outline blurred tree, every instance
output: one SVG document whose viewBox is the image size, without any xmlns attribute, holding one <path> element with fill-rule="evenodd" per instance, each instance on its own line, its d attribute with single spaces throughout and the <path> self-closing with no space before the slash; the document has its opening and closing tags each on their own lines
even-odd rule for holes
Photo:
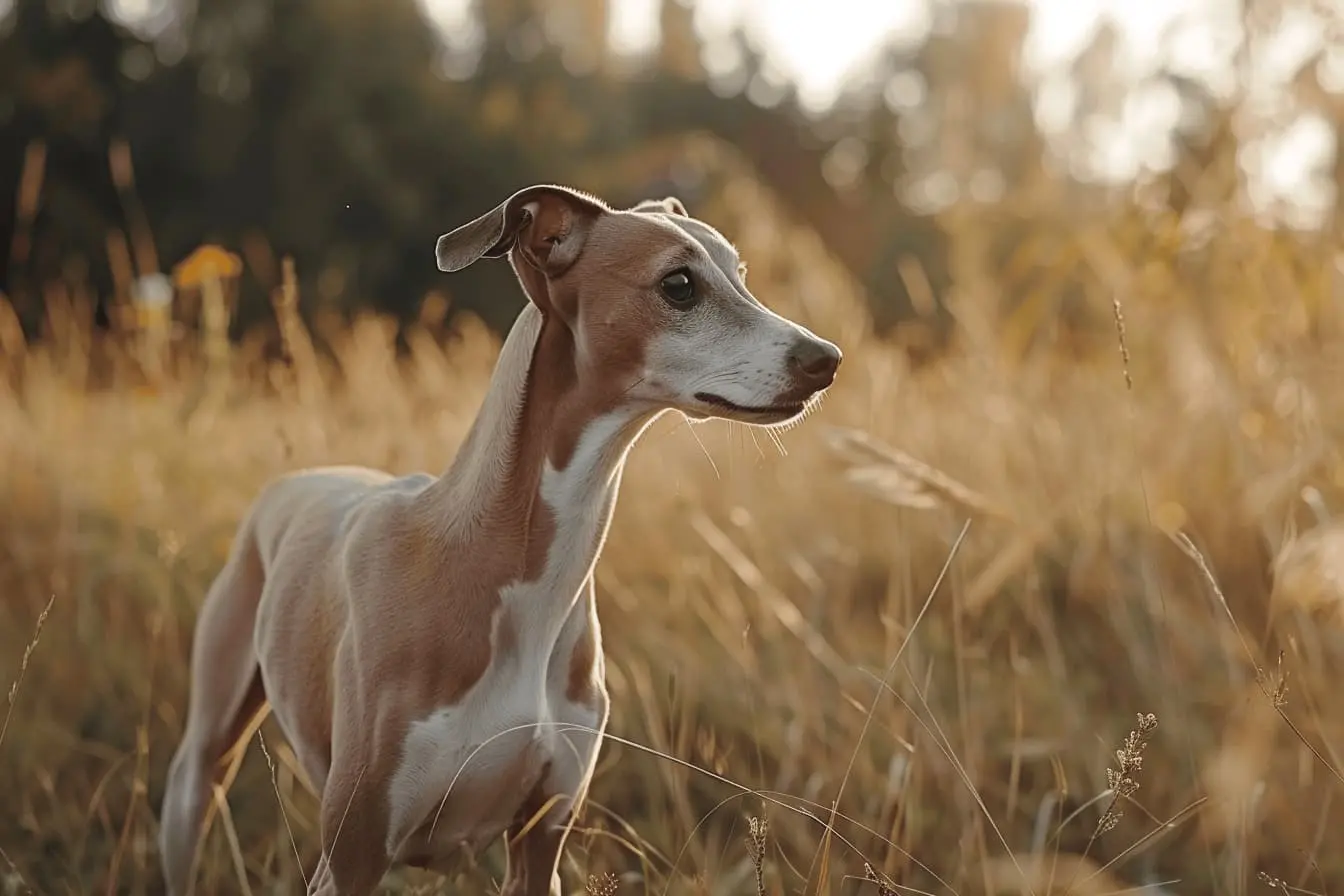
<svg viewBox="0 0 1344 896">
<path fill-rule="evenodd" d="M 139 273 L 170 265 L 207 240 L 237 249 L 248 264 L 240 285 L 244 317 L 265 313 L 282 253 L 296 257 L 306 303 L 349 310 L 369 304 L 410 316 L 428 289 L 448 290 L 456 308 L 475 310 L 496 328 L 508 325 L 520 302 L 503 265 L 479 265 L 446 282 L 428 261 L 434 238 L 530 182 L 576 180 L 619 201 L 633 201 L 641 190 L 695 190 L 687 161 L 657 149 L 685 135 L 706 134 L 736 147 L 784 202 L 868 288 L 880 327 L 913 320 L 936 336 L 946 330 L 952 228 L 959 234 L 958 250 L 1021 274 L 1044 233 L 1068 236 L 1071 208 L 1097 195 L 1053 167 L 1018 60 L 1030 18 L 1023 6 L 976 0 L 936 5 L 932 32 L 923 41 L 893 37 L 825 114 L 805 114 L 793 92 L 740 29 L 722 50 L 740 61 L 734 72 L 708 71 L 687 0 L 663 0 L 658 8 L 661 43 L 636 72 L 618 77 L 608 58 L 609 0 L 484 0 L 449 34 L 434 31 L 417 0 L 192 0 L 165 6 L 176 17 L 117 24 L 90 1 L 19 0 L 7 31 L 0 33 L 0 202 L 18 213 L 0 225 L 7 248 L 0 279 L 10 292 L 36 296 L 42 283 L 72 274 L 68 259 L 82 257 L 99 295 L 113 293 L 108 245 L 128 243 Z M 1177 170 L 1170 187 L 1177 210 L 1226 195 L 1224 161 L 1233 133 L 1226 107 L 1204 88 L 1168 73 L 1188 112 L 1176 137 Z M 1076 65 L 1075 126 L 1123 102 L 1108 86 L 1112 36 L 1103 31 Z M 1010 307 L 1037 288 L 1025 274 L 997 287 Z"/>
<path fill-rule="evenodd" d="M 1167 203 L 1176 216 L 1180 219 L 1195 210 L 1217 206 L 1235 198 L 1239 182 L 1237 159 L 1240 140 L 1234 126 L 1235 107 L 1221 100 L 1205 85 L 1188 77 L 1164 69 L 1158 76 L 1175 88 L 1182 110 L 1181 119 L 1174 133 L 1174 164 L 1163 178 L 1168 184 Z"/>
<path fill-rule="evenodd" d="M 37 299 L 42 284 L 75 273 L 76 284 L 105 294 L 113 288 L 106 255 L 106 233 L 122 224 L 122 210 L 108 169 L 108 149 L 114 121 L 124 105 L 124 81 L 119 69 L 120 56 L 131 41 L 104 19 L 75 4 L 52 8 L 41 0 L 18 0 L 0 44 L 0 185 L 0 202 L 8 214 L 0 218 L 0 285 L 12 294 L 24 324 L 34 326 L 42 311 Z"/>
<path fill-rule="evenodd" d="M 920 128 L 921 139 L 912 148 L 911 166 L 935 182 L 925 182 L 923 200 L 933 207 L 944 207 L 964 196 L 977 203 L 1001 196 L 1007 184 L 1017 184 L 1038 169 L 1043 145 L 1034 123 L 1033 101 L 1019 70 L 1019 55 L 1031 18 L 1026 6 L 989 0 L 970 0 L 939 8 L 933 31 L 916 53 L 914 63 L 927 87 L 922 110 L 931 120 Z"/>
<path fill-rule="evenodd" d="M 867 135 L 865 193 L 879 189 L 881 183 L 897 183 L 902 204 L 883 203 L 889 214 L 877 230 L 885 244 L 866 280 L 888 284 L 879 294 L 893 304 L 883 308 L 894 320 L 921 318 L 937 345 L 949 334 L 952 320 L 944 298 L 952 277 L 946 232 L 988 232 L 986 209 L 999 205 L 1009 188 L 1021 191 L 1043 176 L 1045 144 L 1034 123 L 1033 99 L 1019 72 L 1020 49 L 1031 19 L 1027 9 L 1019 5 L 977 1 L 936 7 L 930 35 L 916 46 L 889 45 L 879 60 L 866 98 L 851 97 L 866 112 L 862 120 Z M 1011 254 L 1015 241 L 1029 234 L 1016 225 L 1000 232 L 1008 241 L 996 254 Z M 920 292 L 927 291 L 935 307 L 920 309 Z M 894 293 L 891 284 L 900 284 L 900 294 Z"/>
<path fill-rule="evenodd" d="M 651 70 L 626 82 L 611 79 L 600 61 L 575 59 L 579 33 L 606 35 L 606 6 L 598 0 L 571 0 L 560 6 L 520 0 L 484 3 L 478 68 L 467 81 L 440 78 L 443 56 L 463 49 L 440 45 L 414 0 L 393 0 L 375 7 L 352 0 L 299 0 L 279 6 L 258 0 L 201 0 L 150 48 L 96 13 L 90 15 L 116 47 L 103 55 L 135 62 L 85 79 L 100 89 L 110 84 L 125 93 L 124 103 L 101 111 L 93 143 L 102 153 L 116 134 L 127 139 L 159 256 L 177 260 L 203 240 L 250 247 L 242 308 L 263 311 L 279 253 L 295 255 L 308 301 L 349 308 L 370 302 L 408 314 L 437 277 L 425 258 L 437 232 L 480 213 L 528 181 L 565 179 L 578 158 L 618 155 L 669 135 L 708 132 L 743 149 L 803 219 L 811 220 L 838 255 L 888 303 L 893 279 L 879 261 L 896 231 L 905 250 L 934 251 L 909 238 L 911 220 L 887 190 L 871 198 L 859 189 L 838 193 L 825 175 L 827 143 L 811 134 L 786 85 L 766 109 L 754 87 L 769 80 L 757 52 L 740 36 L 742 89 L 723 97 L 703 79 L 689 6 L 670 0 L 661 9 L 664 44 Z M 459 306 L 478 311 L 497 327 L 508 323 L 517 301 L 491 304 L 491 294 L 506 287 L 504 275 L 487 265 L 453 280 Z M 35 125 L 7 148 L 13 159 L 46 127 Z M 895 127 L 885 127 L 883 159 L 899 157 Z M 78 176 L 106 181 L 108 168 L 85 163 Z M 51 115 L 54 103 L 38 95 L 30 105 Z M 47 196 L 67 174 L 51 169 Z M 46 19 L 46 3 L 24 0 L 34 8 Z M 22 25 L 8 41 L 32 31 Z M 98 246 L 102 233 L 82 241 Z"/>
<path fill-rule="evenodd" d="M 657 58 L 659 70 L 673 77 L 690 82 L 699 81 L 704 74 L 700 59 L 700 44 L 694 29 L 694 10 L 686 0 L 659 0 L 660 41 Z"/>
</svg>

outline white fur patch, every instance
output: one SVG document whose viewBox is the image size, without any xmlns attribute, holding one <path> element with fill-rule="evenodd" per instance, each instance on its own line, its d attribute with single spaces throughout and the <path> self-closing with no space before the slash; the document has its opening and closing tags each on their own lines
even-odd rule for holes
<svg viewBox="0 0 1344 896">
<path fill-rule="evenodd" d="M 656 334 L 648 348 L 646 378 L 665 389 L 679 405 L 695 404 L 691 396 L 705 391 L 747 408 L 777 405 L 780 395 L 792 389 L 793 379 L 789 369 L 789 353 L 804 333 L 799 326 L 762 306 L 736 297 L 719 301 L 704 312 L 707 318 L 682 328 L 674 328 Z"/>
</svg>

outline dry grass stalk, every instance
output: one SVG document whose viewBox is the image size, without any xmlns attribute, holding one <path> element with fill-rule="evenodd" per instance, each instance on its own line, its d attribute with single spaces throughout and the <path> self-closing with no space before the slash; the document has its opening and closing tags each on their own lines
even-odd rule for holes
<svg viewBox="0 0 1344 896">
<path fill-rule="evenodd" d="M 931 509 L 939 506 L 950 505 L 980 516 L 1006 520 L 1011 518 L 1010 514 L 979 493 L 948 475 L 900 450 L 881 443 L 870 434 L 859 429 L 832 426 L 827 428 L 826 433 L 830 447 L 850 464 L 844 476 L 848 482 L 889 503 L 917 509 Z"/>
<path fill-rule="evenodd" d="M 749 820 L 749 833 L 748 837 L 749 853 L 755 876 L 756 896 L 766 896 L 764 877 L 765 856 L 768 838 L 768 822 L 763 818 L 752 816 Z"/>
<path fill-rule="evenodd" d="M 1226 596 L 1209 566 L 1207 559 L 1188 536 L 1179 533 L 1173 538 L 1180 549 L 1195 562 L 1228 621 L 1239 642 L 1246 660 L 1254 670 L 1256 683 L 1262 694 L 1285 724 L 1321 765 L 1340 785 L 1344 786 L 1344 772 L 1337 763 L 1325 755 L 1286 713 L 1286 674 L 1281 671 L 1277 677 L 1271 677 L 1257 657 L 1239 626 Z"/>
<path fill-rule="evenodd" d="M 1262 871 L 1257 873 L 1257 879 L 1272 889 L 1279 891 L 1287 896 L 1290 896 L 1291 892 L 1287 882 Z"/>
<path fill-rule="evenodd" d="M 2 745 L 8 732 L 17 696 L 34 651 L 39 641 L 42 630 L 46 623 L 55 601 L 54 593 L 49 599 L 37 618 L 32 637 L 24 649 L 16 676 L 7 693 L 7 704 L 5 717 L 0 726 L 0 745 Z"/>
<path fill-rule="evenodd" d="M 1125 893 L 1158 893 L 1158 888 L 1134 887 L 1110 873 L 1095 860 L 1083 856 L 1066 853 L 1024 855 L 1017 857 L 1015 863 L 1007 858 L 997 858 L 987 862 L 984 869 L 988 894 L 1020 894 L 1024 896 L 1114 896 Z"/>
<path fill-rule="evenodd" d="M 286 256 L 282 262 L 282 285 L 272 293 L 272 304 L 286 355 L 292 360 L 298 400 L 302 406 L 312 407 L 322 395 L 321 371 L 313 341 L 299 313 L 299 299 L 297 275 L 292 257 Z"/>
<path fill-rule="evenodd" d="M 894 885 L 874 869 L 870 863 L 864 862 L 864 880 L 874 885 L 879 896 L 896 896 L 897 891 Z"/>
<path fill-rule="evenodd" d="M 619 891 L 619 879 L 613 874 L 608 871 L 588 876 L 585 886 L 585 891 L 591 896 L 615 896 Z"/>
<path fill-rule="evenodd" d="M 1270 600 L 1275 613 L 1283 613 L 1294 609 L 1302 611 L 1318 624 L 1336 629 L 1344 627 L 1344 525 L 1336 521 L 1315 527 L 1288 541 L 1275 557 L 1273 567 L 1274 582 Z"/>
<path fill-rule="evenodd" d="M 1157 717 L 1151 713 L 1139 713 L 1137 717 L 1136 728 L 1130 731 L 1115 754 L 1117 762 L 1116 769 L 1107 768 L 1108 789 L 1112 792 L 1112 796 L 1097 825 L 1096 836 L 1103 835 L 1116 827 L 1123 815 L 1122 801 L 1129 801 L 1140 786 L 1136 777 L 1143 767 L 1143 754 L 1149 739 L 1157 727 Z"/>
</svg>

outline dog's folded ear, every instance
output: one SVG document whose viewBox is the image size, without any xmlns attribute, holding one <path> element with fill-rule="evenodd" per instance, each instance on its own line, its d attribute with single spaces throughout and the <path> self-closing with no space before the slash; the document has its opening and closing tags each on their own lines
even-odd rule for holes
<svg viewBox="0 0 1344 896">
<path fill-rule="evenodd" d="M 661 199 L 647 199 L 634 206 L 631 210 L 638 212 L 655 212 L 689 217 L 689 213 L 682 202 L 676 197 L 669 196 Z"/>
<path fill-rule="evenodd" d="M 529 187 L 517 192 L 488 213 L 439 237 L 436 243 L 436 256 L 439 269 L 445 272 L 459 271 L 483 257 L 495 258 L 503 256 L 516 248 L 531 265 L 551 276 L 559 274 L 576 260 L 592 220 L 609 209 L 600 199 L 565 187 L 547 184 Z"/>
</svg>

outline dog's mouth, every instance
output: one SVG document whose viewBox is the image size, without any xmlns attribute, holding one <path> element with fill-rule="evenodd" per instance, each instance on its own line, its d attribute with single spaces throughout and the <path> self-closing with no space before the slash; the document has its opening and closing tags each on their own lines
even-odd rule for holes
<svg viewBox="0 0 1344 896">
<path fill-rule="evenodd" d="M 696 392 L 694 398 L 705 405 L 729 412 L 734 415 L 781 420 L 786 420 L 797 416 L 805 411 L 811 399 L 766 406 L 748 406 L 738 404 L 720 396 L 706 392 Z"/>
</svg>

